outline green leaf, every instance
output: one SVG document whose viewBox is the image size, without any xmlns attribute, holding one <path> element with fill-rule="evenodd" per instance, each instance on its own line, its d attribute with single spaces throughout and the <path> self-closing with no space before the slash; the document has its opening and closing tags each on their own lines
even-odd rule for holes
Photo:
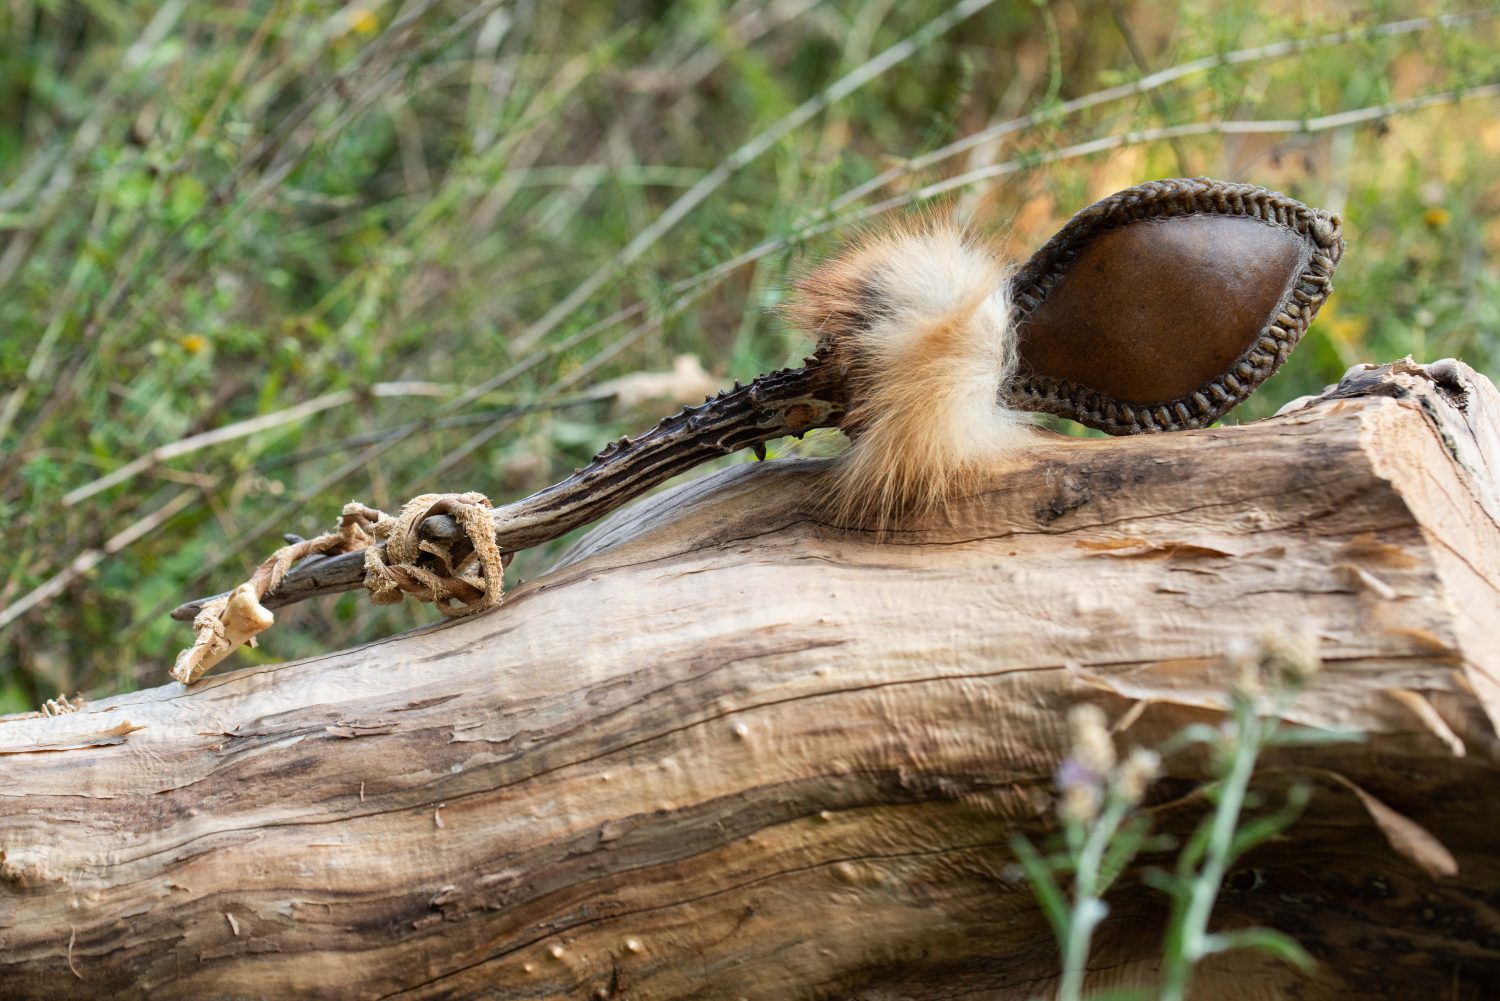
<svg viewBox="0 0 1500 1001">
<path fill-rule="evenodd" d="M 1141 879 L 1143 883 L 1174 898 L 1185 893 L 1190 886 L 1190 882 L 1181 878 L 1174 874 L 1163 869 L 1153 867 L 1142 870 Z"/>
<path fill-rule="evenodd" d="M 1096 892 L 1101 895 L 1106 891 L 1142 849 L 1150 833 L 1151 820 L 1141 815 L 1129 819 L 1111 840 L 1101 861 L 1097 879 Z"/>
<path fill-rule="evenodd" d="M 1251 928 L 1224 931 L 1208 935 L 1204 942 L 1204 953 L 1209 955 L 1236 949 L 1252 949 L 1270 953 L 1305 973 L 1314 970 L 1316 961 L 1296 940 L 1281 932 L 1267 928 Z"/>
<path fill-rule="evenodd" d="M 1160 751 L 1165 756 L 1190 747 L 1203 744 L 1218 745 L 1223 741 L 1224 735 L 1218 728 L 1202 723 L 1191 724 L 1181 729 L 1161 746 Z"/>
<path fill-rule="evenodd" d="M 1288 790 L 1286 803 L 1273 814 L 1242 822 L 1236 831 L 1229 850 L 1229 860 L 1236 859 L 1246 852 L 1278 835 L 1295 822 L 1302 812 L 1310 798 L 1310 787 L 1304 783 L 1297 783 Z"/>
<path fill-rule="evenodd" d="M 206 203 L 207 191 L 202 181 L 190 174 L 184 174 L 173 179 L 168 204 L 168 215 L 171 220 L 179 224 L 189 221 Z"/>
<path fill-rule="evenodd" d="M 142 171 L 132 171 L 120 177 L 113 192 L 116 204 L 127 210 L 137 210 L 145 206 L 150 200 L 155 187 L 155 181 L 150 175 Z"/>
<path fill-rule="evenodd" d="M 1195 872 L 1206 853 L 1212 834 L 1214 816 L 1210 812 L 1199 824 L 1178 856 L 1177 873 L 1184 878 Z"/>
<path fill-rule="evenodd" d="M 1266 739 L 1264 745 L 1270 747 L 1322 746 L 1335 744 L 1363 742 L 1367 735 L 1362 731 L 1355 729 L 1327 729 L 1308 727 L 1298 727 L 1290 729 L 1280 729 Z"/>
<path fill-rule="evenodd" d="M 1011 848 L 1025 871 L 1033 892 L 1052 926 L 1059 945 L 1067 941 L 1069 929 L 1068 905 L 1047 863 L 1024 836 L 1018 834 L 1011 839 Z"/>
</svg>

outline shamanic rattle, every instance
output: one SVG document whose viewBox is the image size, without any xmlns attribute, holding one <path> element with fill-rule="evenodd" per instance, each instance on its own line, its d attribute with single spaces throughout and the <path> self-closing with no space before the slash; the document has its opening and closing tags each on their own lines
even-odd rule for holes
<svg viewBox="0 0 1500 1001">
<path fill-rule="evenodd" d="M 1285 361 L 1332 290 L 1331 277 L 1344 249 L 1339 217 L 1255 186 L 1198 178 L 1149 182 L 1114 194 L 1079 212 L 1026 262 L 1011 272 L 973 235 L 946 224 L 928 222 L 865 238 L 800 281 L 789 313 L 818 343 L 803 367 L 768 373 L 664 419 L 645 434 L 612 442 L 572 476 L 519 501 L 492 509 L 480 495 L 425 495 L 407 504 L 398 520 L 355 504 L 346 509 L 340 532 L 287 546 L 236 591 L 183 604 L 171 614 L 194 621 L 200 641 L 180 657 L 173 675 L 188 683 L 270 623 L 269 608 L 366 585 L 377 600 L 400 600 L 402 590 L 435 603 L 450 616 L 498 604 L 501 568 L 509 554 L 559 537 L 703 461 L 821 427 L 839 427 L 854 443 L 834 464 L 828 512 L 842 523 L 882 528 L 905 512 L 935 506 L 954 489 L 1028 445 L 1030 412 L 1055 414 L 1114 435 L 1206 428 L 1240 403 Z"/>
</svg>

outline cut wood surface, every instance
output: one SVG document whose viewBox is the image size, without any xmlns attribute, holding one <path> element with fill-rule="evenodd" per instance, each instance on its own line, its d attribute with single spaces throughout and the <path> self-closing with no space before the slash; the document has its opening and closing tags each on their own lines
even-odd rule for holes
<svg viewBox="0 0 1500 1001">
<path fill-rule="evenodd" d="M 984 490 L 883 536 L 819 515 L 827 465 L 814 459 L 743 465 L 681 486 L 614 515 L 549 574 L 516 588 L 495 611 L 299 662 L 229 672 L 91 703 L 77 714 L 0 721 L 0 997 L 253 998 L 264 997 L 910 999 L 1046 997 L 1057 971 L 1056 948 L 1006 845 L 1015 831 L 1045 837 L 1069 704 L 1092 700 L 1125 725 L 1120 742 L 1156 745 L 1187 722 L 1219 719 L 1228 647 L 1265 631 L 1305 624 L 1321 635 L 1325 665 L 1291 712 L 1297 724 L 1361 728 L 1366 742 L 1271 756 L 1259 774 L 1270 789 L 1299 777 L 1315 783 L 1312 805 L 1287 838 L 1254 852 L 1229 878 L 1215 925 L 1269 924 L 1298 938 L 1321 963 L 1307 976 L 1254 952 L 1217 956 L 1196 982 L 1202 998 L 1488 998 L 1500 982 L 1500 853 L 1494 792 L 1500 768 L 1500 396 L 1461 364 L 1398 364 L 1358 373 L 1308 405 L 1252 425 L 1109 441 L 1048 437 Z M 1160 895 L 1127 874 L 1097 939 L 1090 990 L 1154 984 L 1165 909 Z M 1178 755 L 1152 793 L 1159 827 L 1183 831 L 1201 816 L 1203 761 Z"/>
</svg>

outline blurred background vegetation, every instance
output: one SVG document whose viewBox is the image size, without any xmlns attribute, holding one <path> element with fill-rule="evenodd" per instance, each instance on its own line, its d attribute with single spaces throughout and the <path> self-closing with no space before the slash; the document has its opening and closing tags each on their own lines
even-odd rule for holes
<svg viewBox="0 0 1500 1001">
<path fill-rule="evenodd" d="M 1500 16 L 1484 4 L 1085 0 L 1039 3 L 933 0 L 505 0 L 405 0 L 344 6 L 295 0 L 125 2 L 16 0 L 0 10 L 0 712 L 27 708 L 61 691 L 102 693 L 159 683 L 188 630 L 165 615 L 179 600 L 231 587 L 290 532 L 315 535 L 351 497 L 389 509 L 418 491 L 478 489 L 511 500 L 563 476 L 612 436 L 649 426 L 677 403 L 626 400 L 605 383 L 626 373 L 664 371 L 691 354 L 722 384 L 795 361 L 808 345 L 775 314 L 790 275 L 866 221 L 941 203 L 1025 255 L 1086 203 L 1143 179 L 1204 174 L 1262 184 L 1344 214 L 1350 244 L 1334 298 L 1289 364 L 1234 419 L 1260 418 L 1360 362 L 1458 355 L 1493 376 L 1500 360 Z M 290 608 L 251 659 L 281 659 L 346 645 L 436 618 L 427 607 L 375 608 L 356 594 Z M 512 579 L 542 573 L 556 549 L 518 555 Z"/>
</svg>

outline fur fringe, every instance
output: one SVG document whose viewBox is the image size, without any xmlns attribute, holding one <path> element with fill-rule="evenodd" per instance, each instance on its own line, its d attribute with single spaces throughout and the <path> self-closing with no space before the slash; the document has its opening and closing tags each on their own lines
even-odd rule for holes
<svg viewBox="0 0 1500 1001">
<path fill-rule="evenodd" d="M 1010 318 L 1007 272 L 992 252 L 962 230 L 943 222 L 867 237 L 799 282 L 790 310 L 793 320 L 818 338 L 820 353 L 844 369 L 850 386 L 850 409 L 843 426 L 854 444 L 837 462 L 829 512 L 845 524 L 866 524 L 882 531 L 901 515 L 930 511 L 1026 446 L 1029 416 L 1001 405 L 1001 392 L 1017 370 L 1017 339 Z"/>
</svg>

